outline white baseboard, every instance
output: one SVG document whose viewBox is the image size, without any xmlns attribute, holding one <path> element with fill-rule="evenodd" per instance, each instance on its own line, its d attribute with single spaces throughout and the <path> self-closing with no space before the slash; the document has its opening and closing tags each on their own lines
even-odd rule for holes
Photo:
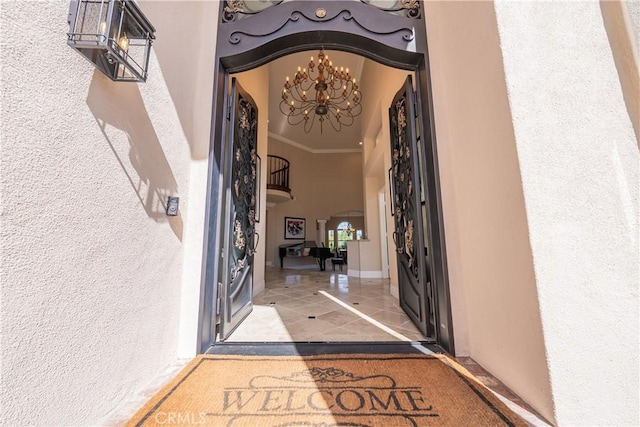
<svg viewBox="0 0 640 427">
<path fill-rule="evenodd" d="M 363 271 L 352 269 L 348 269 L 347 273 L 348 275 L 353 277 L 368 278 L 383 278 L 383 272 L 381 271 Z"/>
<path fill-rule="evenodd" d="M 253 296 L 255 296 L 261 292 L 264 291 L 266 285 L 265 280 L 255 281 L 253 288 Z"/>
</svg>

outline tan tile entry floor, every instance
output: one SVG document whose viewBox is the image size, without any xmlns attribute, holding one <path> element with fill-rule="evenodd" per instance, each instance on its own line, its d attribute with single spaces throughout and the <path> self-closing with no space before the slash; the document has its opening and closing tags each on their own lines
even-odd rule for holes
<svg viewBox="0 0 640 427">
<path fill-rule="evenodd" d="M 226 341 L 232 342 L 347 342 L 390 341 L 420 341 L 425 339 L 400 307 L 397 299 L 390 294 L 389 279 L 363 279 L 347 276 L 343 271 L 320 271 L 316 269 L 295 269 L 267 267 L 265 291 L 254 297 L 253 311 L 232 334 Z"/>
</svg>

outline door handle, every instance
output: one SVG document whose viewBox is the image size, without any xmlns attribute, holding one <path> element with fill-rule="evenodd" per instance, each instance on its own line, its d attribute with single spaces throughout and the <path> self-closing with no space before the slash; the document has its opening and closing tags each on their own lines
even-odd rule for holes
<svg viewBox="0 0 640 427">
<path fill-rule="evenodd" d="M 396 247 L 396 252 L 401 253 L 403 252 L 403 250 L 400 244 L 399 239 L 399 233 L 396 231 L 394 231 L 392 235 L 393 236 L 393 240 Z"/>
<path fill-rule="evenodd" d="M 259 234 L 257 231 L 254 231 L 254 244 L 252 248 L 250 248 L 250 256 L 252 256 L 256 253 L 259 242 L 260 235 Z"/>
</svg>

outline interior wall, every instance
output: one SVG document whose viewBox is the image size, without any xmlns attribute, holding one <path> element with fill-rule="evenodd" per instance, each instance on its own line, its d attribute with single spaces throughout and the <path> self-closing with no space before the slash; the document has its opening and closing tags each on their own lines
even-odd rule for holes
<svg viewBox="0 0 640 427">
<path fill-rule="evenodd" d="M 0 387 L 3 425 L 99 425 L 113 408 L 149 383 L 176 359 L 180 318 L 184 255 L 189 237 L 197 234 L 185 221 L 193 213 L 191 199 L 192 162 L 202 159 L 198 145 L 208 146 L 208 128 L 210 121 L 210 85 L 195 90 L 213 55 L 214 36 L 211 25 L 218 7 L 210 2 L 140 3 L 142 10 L 148 12 L 159 34 L 152 51 L 148 83 L 115 83 L 98 72 L 87 60 L 66 45 L 68 2 L 3 2 L 0 8 L 0 47 L 2 54 L 2 176 L 1 278 L 2 290 L 2 381 Z M 166 197 L 180 195 L 180 214 L 176 217 L 165 216 Z M 175 79 L 175 68 L 166 62 L 180 60 L 181 79 Z M 179 10 L 171 19 L 152 19 L 171 9 Z M 184 28 L 189 28 L 189 42 L 177 45 Z"/>
<path fill-rule="evenodd" d="M 268 153 L 280 156 L 290 161 L 290 176 L 289 181 L 294 199 L 269 208 L 268 222 L 269 236 L 266 252 L 266 260 L 269 265 L 279 266 L 278 246 L 285 244 L 293 244 L 297 241 L 284 239 L 284 217 L 298 217 L 306 219 L 306 240 L 317 240 L 316 220 L 328 220 L 335 212 L 356 211 L 363 211 L 362 154 L 358 152 L 338 153 L 311 153 L 280 141 L 274 138 L 269 138 Z"/>
<path fill-rule="evenodd" d="M 362 120 L 364 161 L 365 189 L 367 231 L 370 243 L 359 248 L 365 252 L 361 259 L 369 260 L 366 268 L 375 271 L 381 271 L 380 235 L 378 199 L 378 193 L 381 187 L 385 185 L 385 194 L 388 198 L 390 186 L 388 172 L 391 166 L 389 116 L 389 108 L 396 93 L 403 85 L 406 78 L 411 72 L 388 67 L 367 59 L 363 71 L 363 76 L 361 80 L 362 93 L 366 95 L 367 102 L 363 104 Z M 395 227 L 393 216 L 387 215 L 387 244 L 389 257 L 390 293 L 399 298 L 397 275 L 397 264 L 395 248 L 392 233 Z"/>
<path fill-rule="evenodd" d="M 269 99 L 269 65 L 233 75 L 238 81 L 245 91 L 249 93 L 255 102 L 258 110 L 257 152 L 261 159 L 262 166 L 260 172 L 261 177 L 260 182 L 262 188 L 260 190 L 260 222 L 256 223 L 256 231 L 258 234 L 258 245 L 254 258 L 253 294 L 256 295 L 264 290 L 265 286 L 266 232 L 266 189 L 268 138 L 268 117 L 269 111 L 268 107 Z"/>
<path fill-rule="evenodd" d="M 495 7 L 522 179 L 551 382 L 555 405 L 555 420 L 560 425 L 636 425 L 640 424 L 639 401 L 639 326 L 638 285 L 640 281 L 638 265 L 639 171 L 640 160 L 636 138 L 625 100 L 626 87 L 622 84 L 600 4 L 596 2 L 513 3 L 508 1 L 497 1 Z M 599 340 L 605 343 L 609 355 L 594 356 L 594 343 Z"/>
<path fill-rule="evenodd" d="M 428 35 L 445 230 L 456 350 L 456 355 L 469 355 L 550 420 L 555 419 L 536 284 L 520 170 L 494 9 L 492 2 L 425 2 Z"/>
</svg>

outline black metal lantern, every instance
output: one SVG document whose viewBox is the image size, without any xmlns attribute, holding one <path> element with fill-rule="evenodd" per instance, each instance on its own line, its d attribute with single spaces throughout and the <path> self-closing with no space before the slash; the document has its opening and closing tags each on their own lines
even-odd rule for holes
<svg viewBox="0 0 640 427">
<path fill-rule="evenodd" d="M 68 34 L 68 45 L 74 48 L 91 62 L 103 73 L 114 81 L 123 81 L 142 82 L 146 81 L 149 58 L 152 41 L 155 37 L 155 29 L 133 1 L 129 0 L 72 0 L 69 12 L 69 19 L 70 30 Z"/>
</svg>

